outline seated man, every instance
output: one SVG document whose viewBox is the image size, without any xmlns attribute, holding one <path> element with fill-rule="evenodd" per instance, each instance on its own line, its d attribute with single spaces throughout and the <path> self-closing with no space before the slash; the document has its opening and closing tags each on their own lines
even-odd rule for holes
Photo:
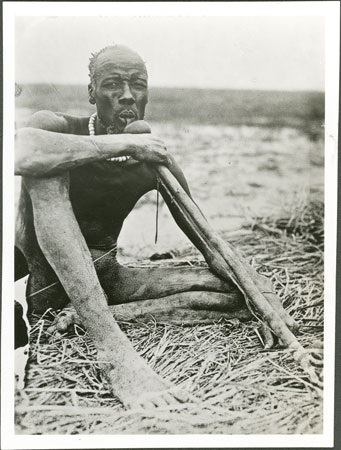
<svg viewBox="0 0 341 450">
<path fill-rule="evenodd" d="M 139 301 L 151 312 L 162 302 L 166 311 L 173 311 L 176 307 L 186 309 L 190 318 L 190 308 L 196 313 L 209 310 L 211 318 L 218 318 L 221 314 L 244 318 L 250 317 L 243 296 L 230 284 L 221 280 L 205 268 L 125 268 L 116 259 L 116 244 L 124 221 L 138 200 L 147 192 L 156 188 L 157 180 L 150 166 L 154 163 L 167 165 L 189 195 L 189 190 L 183 173 L 161 140 L 150 134 L 135 134 L 134 125 L 143 119 L 148 97 L 146 65 L 134 51 L 122 46 L 109 46 L 93 55 L 90 61 L 89 102 L 96 105 L 97 113 L 89 118 L 45 111 L 37 112 L 30 118 L 26 127 L 19 130 L 16 137 L 16 175 L 22 175 L 22 187 L 16 226 L 16 246 L 25 258 L 30 276 L 27 289 L 29 312 L 43 313 L 48 308 L 60 309 L 70 301 L 95 344 L 99 361 L 114 394 L 128 407 L 168 405 L 185 400 L 185 396 L 156 374 L 134 350 L 131 343 L 118 326 L 107 306 Z M 177 215 L 167 194 L 161 188 L 161 193 L 179 225 L 191 239 L 191 232 Z"/>
</svg>

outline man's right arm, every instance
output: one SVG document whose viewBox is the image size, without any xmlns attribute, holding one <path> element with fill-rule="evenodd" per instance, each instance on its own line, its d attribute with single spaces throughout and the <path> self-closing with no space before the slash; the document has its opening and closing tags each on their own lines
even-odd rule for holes
<svg viewBox="0 0 341 450">
<path fill-rule="evenodd" d="M 118 156 L 129 155 L 138 160 L 169 165 L 170 161 L 164 144 L 161 140 L 150 135 L 142 135 L 124 134 L 91 136 L 68 134 L 68 122 L 64 116 L 47 111 L 40 111 L 32 116 L 25 127 L 18 130 L 16 136 L 15 174 L 24 176 L 43 177 L 57 175 L 81 165 Z"/>
</svg>

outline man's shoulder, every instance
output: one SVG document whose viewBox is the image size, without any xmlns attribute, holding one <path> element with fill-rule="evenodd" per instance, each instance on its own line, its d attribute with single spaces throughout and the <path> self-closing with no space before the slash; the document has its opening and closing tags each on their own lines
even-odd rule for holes
<svg viewBox="0 0 341 450">
<path fill-rule="evenodd" d="M 84 124 L 88 123 L 89 117 L 83 116 L 78 116 L 70 114 L 59 112 L 54 112 L 47 110 L 36 111 L 26 122 L 26 127 L 29 127 L 41 129 L 48 131 L 63 133 L 79 134 L 84 128 Z"/>
</svg>

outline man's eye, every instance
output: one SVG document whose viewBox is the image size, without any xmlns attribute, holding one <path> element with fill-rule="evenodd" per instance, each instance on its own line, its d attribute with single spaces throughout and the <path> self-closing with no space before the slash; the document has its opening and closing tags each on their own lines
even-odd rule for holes
<svg viewBox="0 0 341 450">
<path fill-rule="evenodd" d="M 106 83 L 105 86 L 105 87 L 110 89 L 111 88 L 117 88 L 119 87 L 119 83 L 115 82 L 108 82 L 110 83 Z"/>
<path fill-rule="evenodd" d="M 146 85 L 142 83 L 133 83 L 132 87 L 135 89 L 145 89 L 146 87 Z"/>
</svg>

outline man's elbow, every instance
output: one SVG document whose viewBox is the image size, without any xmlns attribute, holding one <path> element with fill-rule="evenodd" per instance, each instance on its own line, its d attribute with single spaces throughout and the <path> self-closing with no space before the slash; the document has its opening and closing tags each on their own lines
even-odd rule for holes
<svg viewBox="0 0 341 450">
<path fill-rule="evenodd" d="M 35 143 L 37 140 L 37 130 L 30 128 L 22 128 L 16 132 L 15 137 L 15 175 L 26 176 L 33 176 L 37 175 L 37 168 L 39 170 L 37 162 L 37 151 Z"/>
<path fill-rule="evenodd" d="M 29 166 L 25 160 L 25 159 L 20 156 L 18 156 L 16 155 L 15 159 L 15 163 L 14 172 L 15 176 L 26 176 L 33 175 L 33 174 L 30 170 Z"/>
</svg>

